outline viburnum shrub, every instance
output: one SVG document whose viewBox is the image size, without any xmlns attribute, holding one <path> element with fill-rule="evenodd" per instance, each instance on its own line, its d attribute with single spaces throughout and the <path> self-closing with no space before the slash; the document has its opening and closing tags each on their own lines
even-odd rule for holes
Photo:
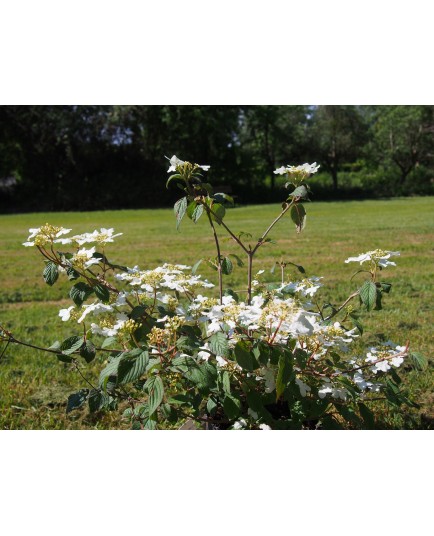
<svg viewBox="0 0 434 536">
<path fill-rule="evenodd" d="M 121 410 L 134 429 L 178 428 L 184 425 L 215 429 L 240 429 L 373 428 L 376 423 L 373 408 L 381 399 L 392 405 L 413 404 L 402 391 L 397 370 L 407 358 L 416 368 L 424 367 L 423 356 L 409 351 L 408 342 L 398 346 L 390 341 L 362 353 L 351 352 L 351 345 L 362 333 L 358 309 L 379 310 L 383 294 L 390 291 L 392 285 L 382 280 L 382 270 L 394 266 L 398 252 L 375 250 L 345 260 L 362 265 L 356 273 L 365 274 L 367 280 L 340 305 L 320 305 L 315 295 L 322 285 L 320 277 L 304 277 L 304 267 L 297 265 L 301 279 L 292 282 L 285 275 L 286 262 L 276 262 L 279 281 L 271 285 L 261 282 L 262 269 L 254 273 L 253 260 L 258 250 L 270 240 L 268 235 L 277 222 L 288 213 L 300 233 L 306 224 L 306 211 L 302 202 L 308 199 L 309 189 L 307 179 L 318 170 L 317 164 L 281 167 L 274 172 L 286 177 L 290 192 L 279 213 L 256 241 L 246 233 L 236 233 L 225 222 L 226 206 L 233 204 L 233 198 L 223 193 L 215 193 L 203 175 L 210 167 L 182 161 L 174 155 L 170 160 L 168 185 L 177 184 L 185 193 L 174 205 L 177 228 L 185 215 L 195 223 L 201 216 L 208 220 L 215 244 L 216 256 L 200 260 L 192 267 L 181 264 L 169 264 L 144 270 L 115 264 L 106 256 L 107 247 L 121 234 L 105 228 L 69 237 L 71 230 L 47 224 L 31 230 L 26 245 L 36 247 L 46 263 L 43 276 L 47 284 L 53 285 L 61 273 L 73 283 L 69 293 L 73 305 L 58 312 L 61 319 L 72 324 L 70 337 L 45 349 L 81 375 L 86 386 L 68 397 L 67 413 L 88 403 L 90 412 Z M 246 268 L 246 287 L 242 293 L 223 287 L 223 276 L 232 272 L 234 264 Z M 221 251 L 218 227 L 227 233 L 240 250 L 226 257 Z M 217 271 L 217 288 L 196 273 L 201 262 L 206 262 Z M 96 359 L 101 365 L 99 379 L 88 378 L 84 368 Z M 16 339 L 10 331 L 0 328 L 3 341 L 37 347 Z"/>
</svg>

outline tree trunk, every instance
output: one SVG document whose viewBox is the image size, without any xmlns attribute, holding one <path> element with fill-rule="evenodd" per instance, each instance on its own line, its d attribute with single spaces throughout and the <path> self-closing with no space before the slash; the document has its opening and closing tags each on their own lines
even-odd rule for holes
<svg viewBox="0 0 434 536">
<path fill-rule="evenodd" d="M 331 172 L 333 183 L 333 188 L 336 192 L 338 189 L 338 172 L 336 167 L 332 166 L 331 168 Z"/>
</svg>

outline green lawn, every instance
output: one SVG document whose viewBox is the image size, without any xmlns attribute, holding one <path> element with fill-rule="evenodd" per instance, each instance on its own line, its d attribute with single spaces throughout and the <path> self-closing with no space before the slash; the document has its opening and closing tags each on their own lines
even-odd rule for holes
<svg viewBox="0 0 434 536">
<path fill-rule="evenodd" d="M 392 292 L 384 301 L 384 311 L 365 313 L 363 343 L 367 345 L 382 339 L 385 335 L 401 345 L 410 339 L 411 348 L 432 357 L 432 345 L 434 270 L 434 198 L 408 198 L 391 200 L 307 204 L 307 228 L 298 236 L 289 217 L 279 222 L 270 235 L 276 242 L 260 249 L 253 269 L 266 269 L 265 279 L 271 281 L 275 279 L 270 270 L 275 260 L 287 260 L 303 265 L 309 275 L 324 275 L 324 287 L 319 295 L 323 301 L 341 302 L 357 286 L 357 280 L 349 281 L 357 266 L 344 264 L 345 258 L 376 248 L 402 251 L 397 266 L 384 272 L 384 278 L 393 284 Z M 187 219 L 182 223 L 180 232 L 176 232 L 172 210 L 135 210 L 82 213 L 33 214 L 0 216 L 0 323 L 13 331 L 16 337 L 47 347 L 55 340 L 70 334 L 57 315 L 57 310 L 69 303 L 65 300 L 69 287 L 66 282 L 47 287 L 40 276 L 44 265 L 35 249 L 21 247 L 30 227 L 38 227 L 46 222 L 72 228 L 75 234 L 101 227 L 114 227 L 116 232 L 124 233 L 107 252 L 108 259 L 132 266 L 137 264 L 142 268 L 152 268 L 164 262 L 194 263 L 201 257 L 215 255 L 213 239 L 203 217 L 195 226 Z M 65 401 L 68 394 L 83 385 L 82 380 L 54 357 L 26 348 L 9 346 L 0 362 L 0 429 L 19 428 L 59 428 L 128 427 L 115 415 L 107 414 L 101 422 L 91 418 L 84 411 L 65 416 Z M 385 415 L 386 422 L 393 427 L 430 427 L 433 419 L 432 368 L 422 373 L 407 371 L 405 381 L 411 395 L 421 406 L 420 410 Z M 278 213 L 278 205 L 235 208 L 229 211 L 224 221 L 237 233 L 243 231 L 258 237 Z M 243 269 L 236 268 L 224 282 L 236 289 L 243 289 L 245 278 Z M 223 240 L 222 253 L 240 253 L 232 240 Z M 203 265 L 199 272 L 215 282 L 215 273 Z M 101 363 L 95 363 L 92 370 L 96 374 Z"/>
</svg>

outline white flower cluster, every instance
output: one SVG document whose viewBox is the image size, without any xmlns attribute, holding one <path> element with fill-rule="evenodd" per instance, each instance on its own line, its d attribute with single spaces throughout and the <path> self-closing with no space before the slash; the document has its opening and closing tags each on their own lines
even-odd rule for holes
<svg viewBox="0 0 434 536">
<path fill-rule="evenodd" d="M 171 264 L 167 264 L 152 270 L 141 271 L 137 266 L 133 268 L 128 268 L 127 272 L 114 276 L 120 281 L 128 282 L 131 286 L 136 287 L 151 293 L 161 289 L 168 289 L 180 292 L 192 292 L 199 288 L 211 288 L 215 286 L 206 280 L 202 280 L 200 275 L 185 274 L 184 271 L 192 268 L 185 265 Z"/>
<path fill-rule="evenodd" d="M 373 363 L 370 369 L 375 375 L 379 372 L 386 372 L 390 370 L 392 365 L 398 369 L 404 361 L 404 357 L 407 351 L 406 346 L 398 346 L 389 341 L 380 347 L 372 347 L 368 353 L 365 361 L 368 363 Z"/>
<path fill-rule="evenodd" d="M 59 243 L 63 245 L 72 244 L 76 246 L 81 246 L 86 243 L 97 243 L 104 246 L 106 243 L 113 242 L 115 238 L 122 235 L 123 233 L 114 234 L 114 228 L 101 228 L 100 231 L 96 230 L 91 233 L 86 233 L 66 238 L 61 238 L 59 237 L 70 233 L 72 229 L 66 229 L 62 227 L 57 227 L 47 223 L 39 228 L 29 229 L 30 234 L 27 241 L 22 244 L 27 247 L 34 246 L 38 246 L 42 247 L 48 244 L 55 244 Z"/>
<path fill-rule="evenodd" d="M 345 263 L 356 262 L 360 262 L 360 266 L 361 265 L 366 262 L 371 262 L 383 268 L 390 266 L 396 266 L 396 263 L 387 259 L 393 256 L 399 256 L 401 252 L 393 251 L 385 251 L 379 249 L 363 253 L 356 257 L 351 257 L 345 260 Z"/>
<path fill-rule="evenodd" d="M 184 165 L 187 162 L 181 160 L 175 155 L 174 155 L 169 159 L 170 163 L 170 168 L 166 171 L 169 173 L 176 172 L 179 167 Z M 201 165 L 195 164 L 194 166 L 198 168 L 200 168 L 205 171 L 207 171 L 210 169 L 210 165 Z"/>
<path fill-rule="evenodd" d="M 283 166 L 275 170 L 273 174 L 280 175 L 286 175 L 290 184 L 297 186 L 307 179 L 313 174 L 317 172 L 320 166 L 315 162 L 311 164 L 306 163 L 302 165 L 296 166 Z"/>
</svg>

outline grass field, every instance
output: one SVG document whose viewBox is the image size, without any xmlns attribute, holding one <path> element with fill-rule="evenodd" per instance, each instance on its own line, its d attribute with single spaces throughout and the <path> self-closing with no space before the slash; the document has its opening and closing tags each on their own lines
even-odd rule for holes
<svg viewBox="0 0 434 536">
<path fill-rule="evenodd" d="M 324 301 L 342 302 L 356 286 L 358 281 L 349 282 L 357 266 L 343 263 L 346 258 L 376 248 L 401 251 L 396 267 L 383 272 L 385 279 L 393 284 L 392 292 L 383 300 L 384 311 L 365 313 L 363 343 L 367 345 L 383 339 L 385 334 L 400 345 L 410 340 L 411 348 L 432 357 L 432 342 L 434 282 L 434 198 L 408 198 L 389 200 L 309 204 L 306 230 L 298 236 L 289 217 L 279 222 L 270 235 L 276 242 L 261 249 L 255 261 L 254 270 L 265 269 L 264 279 L 272 281 L 277 277 L 269 272 L 275 260 L 287 260 L 303 265 L 309 275 L 324 275 L 324 285 L 319 297 Z M 0 216 L 0 323 L 12 331 L 17 338 L 47 347 L 55 340 L 73 334 L 57 316 L 58 309 L 70 303 L 65 299 L 70 286 L 65 282 L 48 288 L 41 278 L 43 264 L 35 249 L 20 246 L 27 239 L 29 227 L 37 227 L 47 222 L 72 228 L 75 234 L 101 227 L 114 227 L 116 232 L 124 233 L 107 252 L 108 258 L 114 262 L 151 268 L 165 262 L 195 263 L 201 256 L 214 256 L 213 241 L 203 217 L 195 226 L 186 219 L 177 233 L 172 210 L 137 210 L 104 212 L 33 214 Z M 65 400 L 72 391 L 83 386 L 83 380 L 55 358 L 28 348 L 9 346 L 0 361 L 0 429 L 59 429 L 128 427 L 117 415 L 109 414 L 97 421 L 85 411 L 65 415 Z M 403 410 L 399 413 L 385 413 L 383 417 L 388 426 L 396 428 L 430 428 L 434 419 L 432 365 L 427 372 L 419 373 L 408 370 L 405 374 L 405 382 L 412 398 L 422 406 L 419 410 Z M 236 232 L 245 231 L 258 238 L 278 212 L 279 206 L 268 205 L 236 208 L 229 211 L 224 221 Z M 243 288 L 245 277 L 243 269 L 235 268 L 234 272 L 225 278 L 225 283 L 236 289 Z M 233 242 L 225 240 L 222 247 L 224 253 L 240 253 Z M 198 271 L 213 281 L 215 274 L 205 267 Z M 101 363 L 95 363 L 90 370 L 96 375 Z"/>
</svg>

